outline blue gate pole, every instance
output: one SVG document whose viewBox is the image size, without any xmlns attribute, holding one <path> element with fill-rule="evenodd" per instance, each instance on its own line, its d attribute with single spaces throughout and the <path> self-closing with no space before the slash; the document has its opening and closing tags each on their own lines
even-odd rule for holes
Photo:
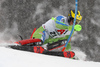
<svg viewBox="0 0 100 67">
<path fill-rule="evenodd" d="M 65 50 L 71 37 L 74 30 L 74 27 L 76 22 L 77 10 L 78 4 L 78 0 L 75 0 L 75 16 L 74 21 L 71 32 L 67 41 L 65 45 L 62 50 L 63 52 Z"/>
</svg>

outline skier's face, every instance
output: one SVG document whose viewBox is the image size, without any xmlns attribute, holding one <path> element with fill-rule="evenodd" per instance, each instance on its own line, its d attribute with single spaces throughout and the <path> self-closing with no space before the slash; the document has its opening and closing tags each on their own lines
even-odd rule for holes
<svg viewBox="0 0 100 67">
<path fill-rule="evenodd" d="M 70 23 L 70 25 L 73 25 L 73 21 L 75 20 L 71 20 Z"/>
<path fill-rule="evenodd" d="M 81 21 L 76 19 L 76 21 L 75 25 L 81 23 L 79 22 Z M 70 25 L 73 25 L 74 21 L 74 19 L 70 21 Z"/>
</svg>

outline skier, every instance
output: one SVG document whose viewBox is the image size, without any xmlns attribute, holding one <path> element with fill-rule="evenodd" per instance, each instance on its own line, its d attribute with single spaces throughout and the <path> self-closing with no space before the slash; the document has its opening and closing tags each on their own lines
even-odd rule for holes
<svg viewBox="0 0 100 67">
<path fill-rule="evenodd" d="M 70 40 L 69 42 L 65 50 L 66 51 L 61 52 L 63 51 L 51 51 L 48 49 L 44 49 L 43 45 L 46 45 L 47 47 L 48 48 L 57 47 L 61 45 L 63 43 L 58 43 L 60 42 L 67 41 L 68 38 L 70 34 L 74 20 L 75 16 L 75 10 L 70 10 L 70 13 L 69 11 L 68 17 L 62 16 L 58 16 L 54 18 L 53 18 L 48 21 L 35 31 L 33 35 L 32 34 L 32 39 L 21 40 L 15 43 L 22 45 L 23 46 L 11 46 L 11 48 L 16 49 L 27 51 L 35 52 L 36 53 L 40 53 L 48 55 L 59 56 L 70 58 L 74 58 L 75 54 L 73 51 L 69 51 L 71 50 Z M 74 30 L 75 31 L 79 31 L 81 30 L 81 26 L 79 24 L 82 19 L 82 17 L 80 13 L 80 11 L 77 12 L 76 20 L 76 24 Z M 34 41 L 37 41 L 39 40 L 40 43 L 36 42 Z M 34 46 L 29 46 L 29 45 L 33 44 Z M 71 38 L 73 36 L 72 34 Z M 35 45 L 34 45 L 34 42 L 35 42 Z M 58 44 L 55 44 L 56 43 Z M 24 46 L 25 45 L 27 46 Z"/>
<path fill-rule="evenodd" d="M 48 44 L 48 43 L 51 44 L 54 42 L 58 42 L 64 40 L 68 41 L 67 40 L 70 34 L 74 20 L 75 16 L 75 10 L 70 10 L 68 16 L 69 17 L 61 16 L 63 15 L 59 16 L 58 16 L 49 20 L 36 30 L 32 37 L 36 39 L 41 39 L 41 43 L 49 45 Z M 75 25 L 79 25 L 78 27 L 80 27 L 80 25 L 79 24 L 82 19 L 82 17 L 79 10 L 78 12 L 77 10 L 76 23 Z M 70 40 L 65 50 L 71 50 Z M 74 28 L 74 31 L 79 31 L 81 30 L 76 30 L 79 28 Z M 73 35 L 72 33 L 72 35 L 71 38 Z"/>
</svg>

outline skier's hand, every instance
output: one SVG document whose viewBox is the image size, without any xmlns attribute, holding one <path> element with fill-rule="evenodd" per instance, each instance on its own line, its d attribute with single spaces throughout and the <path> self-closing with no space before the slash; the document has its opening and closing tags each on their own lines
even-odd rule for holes
<svg viewBox="0 0 100 67">
<path fill-rule="evenodd" d="M 77 24 L 74 26 L 74 30 L 77 31 L 81 31 L 82 27 L 81 25 Z M 72 30 L 72 26 L 69 26 L 68 29 L 70 32 Z"/>
<path fill-rule="evenodd" d="M 81 25 L 77 24 L 76 26 L 75 24 L 74 30 L 77 31 L 81 31 L 82 27 Z"/>
</svg>

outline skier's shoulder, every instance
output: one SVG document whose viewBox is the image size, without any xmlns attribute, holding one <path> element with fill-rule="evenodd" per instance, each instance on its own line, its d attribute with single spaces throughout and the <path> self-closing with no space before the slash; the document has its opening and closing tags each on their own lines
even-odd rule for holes
<svg viewBox="0 0 100 67">
<path fill-rule="evenodd" d="M 55 24 L 54 25 L 55 21 L 51 19 L 50 19 L 43 24 L 42 23 L 42 27 L 45 28 L 43 29 L 53 27 Z"/>
</svg>

